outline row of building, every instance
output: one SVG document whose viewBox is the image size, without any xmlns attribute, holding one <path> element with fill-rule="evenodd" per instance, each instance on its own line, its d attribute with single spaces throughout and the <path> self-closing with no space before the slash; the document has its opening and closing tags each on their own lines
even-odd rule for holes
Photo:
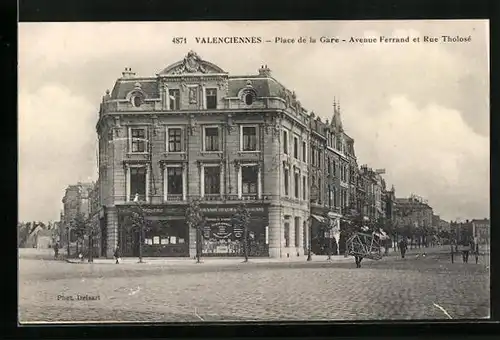
<svg viewBox="0 0 500 340">
<path fill-rule="evenodd" d="M 334 103 L 330 120 L 325 121 L 303 107 L 294 91 L 289 90 L 273 77 L 267 65 L 259 68 L 255 75 L 230 75 L 218 66 L 201 58 L 191 51 L 181 60 L 167 67 L 153 77 L 139 77 L 127 67 L 112 89 L 103 97 L 96 127 L 99 143 L 99 177 L 97 183 L 69 186 L 64 199 L 63 229 L 70 230 L 71 215 L 84 210 L 100 229 L 99 255 L 111 257 L 116 246 L 120 246 L 124 256 L 137 256 L 139 235 L 126 225 L 128 207 L 138 204 L 152 227 L 145 231 L 143 249 L 145 256 L 195 256 L 196 234 L 185 224 L 185 211 L 190 199 L 201 199 L 201 209 L 206 219 L 203 235 L 203 256 L 238 256 L 242 254 L 241 232 L 233 228 L 231 219 L 239 204 L 244 202 L 251 213 L 251 256 L 287 257 L 305 255 L 310 238 L 318 249 L 323 241 L 322 227 L 326 223 L 337 223 L 356 212 L 371 220 L 395 218 L 397 201 L 394 188 L 388 188 L 382 176 L 384 171 L 358 165 L 353 139 L 343 128 L 340 104 Z M 430 209 L 417 218 L 432 224 L 432 207 Z M 133 202 L 137 194 L 141 203 Z"/>
</svg>

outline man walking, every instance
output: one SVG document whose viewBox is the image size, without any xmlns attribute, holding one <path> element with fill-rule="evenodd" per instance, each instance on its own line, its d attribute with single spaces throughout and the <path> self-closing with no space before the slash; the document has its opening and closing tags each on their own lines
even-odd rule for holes
<svg viewBox="0 0 500 340">
<path fill-rule="evenodd" d="M 54 249 L 54 259 L 58 259 L 59 246 L 57 242 L 56 242 L 53 249 Z"/>
<path fill-rule="evenodd" d="M 399 243 L 399 247 L 401 252 L 401 255 L 403 259 L 405 258 L 405 254 L 408 246 L 407 245 L 406 239 L 402 239 Z"/>
<path fill-rule="evenodd" d="M 114 263 L 119 264 L 120 256 L 120 251 L 119 246 L 117 246 L 114 253 L 114 257 L 116 261 L 116 262 Z"/>
<path fill-rule="evenodd" d="M 470 243 L 471 242 L 464 241 L 462 250 L 463 260 L 464 263 L 468 263 L 469 253 L 471 248 Z"/>
</svg>

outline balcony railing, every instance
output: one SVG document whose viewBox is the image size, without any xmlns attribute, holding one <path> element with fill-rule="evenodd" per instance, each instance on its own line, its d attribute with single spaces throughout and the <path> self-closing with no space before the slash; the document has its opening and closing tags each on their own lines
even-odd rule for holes
<svg viewBox="0 0 500 340">
<path fill-rule="evenodd" d="M 181 194 L 168 194 L 167 197 L 167 201 L 183 201 L 183 195 Z"/>
</svg>

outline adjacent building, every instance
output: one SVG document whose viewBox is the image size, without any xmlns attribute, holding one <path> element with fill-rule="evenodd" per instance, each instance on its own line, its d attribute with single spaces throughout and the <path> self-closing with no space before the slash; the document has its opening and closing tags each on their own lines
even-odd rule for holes
<svg viewBox="0 0 500 340">
<path fill-rule="evenodd" d="M 288 257 L 305 255 L 310 237 L 320 242 L 321 226 L 327 217 L 333 223 L 338 223 L 347 209 L 358 206 L 358 195 L 369 188 L 374 201 L 367 208 L 373 209 L 373 217 L 384 212 L 383 186 L 380 177 L 365 178 L 367 186 L 359 187 L 359 171 L 354 150 L 354 140 L 343 131 L 339 106 L 335 102 L 331 122 L 325 122 L 303 108 L 295 93 L 280 83 L 266 66 L 261 66 L 255 75 L 231 75 L 215 64 L 204 60 L 191 50 L 184 59 L 168 66 L 153 77 L 139 77 L 127 67 L 112 89 L 103 97 L 96 127 L 99 140 L 99 178 L 95 196 L 98 202 L 91 210 L 101 228 L 101 254 L 111 257 L 116 246 L 121 246 L 123 256 L 137 256 L 139 234 L 130 227 L 127 217 L 132 206 L 139 206 L 150 227 L 145 230 L 143 248 L 144 256 L 195 256 L 196 233 L 185 224 L 185 211 L 191 199 L 200 199 L 202 212 L 206 218 L 203 236 L 203 256 L 238 256 L 242 254 L 241 231 L 233 227 L 231 219 L 239 204 L 245 203 L 251 213 L 250 232 L 250 256 Z M 310 222 L 317 226 L 310 234 Z"/>
<path fill-rule="evenodd" d="M 71 247 L 75 246 L 77 239 L 75 233 L 71 231 L 72 222 L 79 213 L 84 217 L 88 218 L 91 206 L 90 194 L 96 183 L 85 183 L 79 182 L 76 184 L 70 185 L 65 189 L 65 194 L 62 200 L 63 206 L 63 210 L 61 214 L 59 228 L 59 234 L 60 246 L 67 246 L 69 241 Z"/>
</svg>

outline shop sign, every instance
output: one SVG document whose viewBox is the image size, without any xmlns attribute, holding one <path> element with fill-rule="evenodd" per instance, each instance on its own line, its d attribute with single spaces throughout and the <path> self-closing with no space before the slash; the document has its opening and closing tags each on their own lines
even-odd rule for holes
<svg viewBox="0 0 500 340">
<path fill-rule="evenodd" d="M 203 207 L 200 209 L 202 212 L 209 213 L 234 213 L 237 211 L 237 207 Z M 259 212 L 263 213 L 265 211 L 263 207 L 247 207 L 248 212 Z"/>
</svg>

